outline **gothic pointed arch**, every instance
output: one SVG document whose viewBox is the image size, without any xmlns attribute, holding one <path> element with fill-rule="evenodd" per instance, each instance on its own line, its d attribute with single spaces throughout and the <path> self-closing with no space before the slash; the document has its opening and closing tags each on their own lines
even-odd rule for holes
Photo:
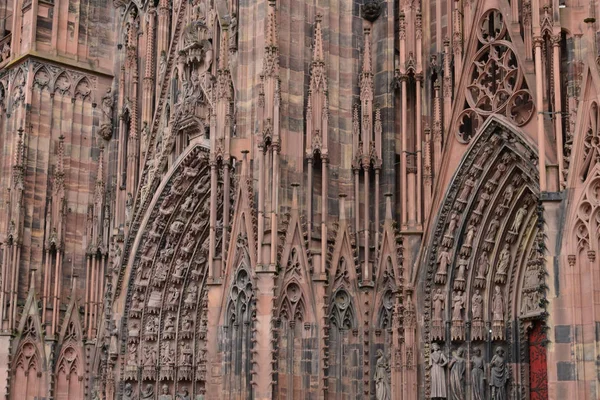
<svg viewBox="0 0 600 400">
<path fill-rule="evenodd" d="M 44 374 L 48 367 L 43 344 L 44 336 L 44 332 L 41 323 L 38 306 L 38 301 L 35 294 L 35 289 L 31 287 L 22 314 L 20 322 L 17 330 L 18 334 L 18 339 L 14 344 L 12 356 L 11 379 L 12 383 L 8 398 L 12 400 L 22 399 L 31 400 L 42 396 L 46 391 L 46 374 Z"/>
<path fill-rule="evenodd" d="M 65 70 L 59 74 L 55 78 L 52 83 L 52 89 L 55 94 L 57 93 L 65 97 L 72 97 L 73 93 L 73 85 L 72 78 Z"/>
<path fill-rule="evenodd" d="M 312 284 L 312 272 L 305 245 L 307 234 L 302 228 L 297 207 L 293 207 L 288 220 L 283 226 L 287 226 L 284 236 L 279 272 L 276 278 L 274 313 L 276 332 L 275 337 L 277 341 L 276 352 L 277 361 L 276 370 L 277 378 L 274 392 L 278 397 L 283 398 L 290 396 L 304 398 L 310 390 L 309 381 L 319 379 L 318 369 L 319 357 L 318 337 L 319 327 L 315 299 L 315 289 Z M 312 366 L 308 369 L 303 368 L 302 364 Z M 304 379 L 308 375 L 309 379 Z"/>
<path fill-rule="evenodd" d="M 56 360 L 55 374 L 56 378 L 54 390 L 57 398 L 68 400 L 74 400 L 83 398 L 84 394 L 84 381 L 85 375 L 84 356 L 81 351 L 83 344 L 82 340 L 83 336 L 82 327 L 79 315 L 79 307 L 74 297 L 68 305 L 63 321 L 58 341 L 57 352 L 58 356 Z"/>
<path fill-rule="evenodd" d="M 346 220 L 340 221 L 331 255 L 329 266 L 327 296 L 326 333 L 325 342 L 329 349 L 324 361 L 327 366 L 327 393 L 338 393 L 349 398 L 361 397 L 363 382 L 362 378 L 364 354 L 360 341 L 368 336 L 368 308 L 364 316 L 364 302 L 369 302 L 360 290 L 359 285 L 361 275 L 360 268 L 356 265 L 355 248 L 352 243 Z M 345 362 L 349 358 L 352 362 Z"/>
<path fill-rule="evenodd" d="M 518 129 L 504 120 L 492 116 L 482 128 L 481 134 L 472 142 L 446 192 L 428 238 L 422 265 L 417 272 L 420 297 L 417 308 L 423 315 L 424 326 L 421 332 L 426 365 L 430 362 L 432 345 L 442 346 L 449 355 L 459 352 L 467 355 L 467 349 L 479 349 L 487 360 L 493 356 L 490 351 L 512 363 L 527 364 L 528 337 L 521 328 L 526 322 L 543 318 L 543 312 L 535 304 L 530 310 L 523 303 L 532 304 L 543 300 L 544 294 L 536 295 L 535 300 L 525 299 L 529 294 L 539 290 L 544 284 L 536 279 L 544 273 L 541 253 L 540 239 L 543 235 L 543 223 L 539 221 L 540 212 L 538 176 L 530 161 L 536 157 L 533 148 Z M 522 372 L 513 374 L 504 381 L 505 389 L 524 393 L 528 390 L 530 377 Z M 425 369 L 425 395 L 429 394 L 435 378 Z"/>
<path fill-rule="evenodd" d="M 206 284 L 209 276 L 209 262 L 210 168 L 207 150 L 198 139 L 177 159 L 150 200 L 139 205 L 145 218 L 132 222 L 139 227 L 135 239 L 130 237 L 124 246 L 124 255 L 131 254 L 130 258 L 124 257 L 123 264 L 126 268 L 120 269 L 116 290 L 116 302 L 123 304 L 124 310 L 120 323 L 124 333 L 119 350 L 119 358 L 123 364 L 114 380 L 120 382 L 116 388 L 117 395 L 126 388 L 140 394 L 150 382 L 167 386 L 168 391 L 186 389 L 192 394 L 204 395 L 206 380 L 207 318 L 208 308 Z M 127 289 L 124 293 L 121 286 L 123 281 L 127 281 Z M 219 203 L 214 206 L 221 213 L 223 206 Z"/>
</svg>

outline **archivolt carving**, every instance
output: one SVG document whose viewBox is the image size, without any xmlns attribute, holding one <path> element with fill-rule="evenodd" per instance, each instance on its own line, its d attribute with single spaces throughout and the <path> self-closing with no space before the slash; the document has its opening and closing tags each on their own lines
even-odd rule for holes
<svg viewBox="0 0 600 400">
<path fill-rule="evenodd" d="M 449 189 L 430 240 L 427 268 L 423 273 L 425 295 L 421 306 L 424 312 L 423 334 L 426 344 L 434 341 L 451 342 L 460 345 L 470 336 L 472 343 L 495 341 L 502 344 L 509 340 L 509 324 L 516 318 L 524 316 L 519 307 L 512 307 L 512 303 L 521 299 L 519 287 L 515 287 L 527 272 L 528 258 L 533 257 L 534 238 L 537 231 L 537 214 L 533 205 L 538 192 L 536 172 L 529 167 L 531 153 L 520 137 L 493 120 L 480 135 L 465 157 Z M 523 290 L 533 292 L 535 284 L 531 270 Z M 432 383 L 429 370 L 424 370 L 427 397 Z M 529 318 L 538 316 L 539 312 L 530 307 L 526 314 Z M 426 365 L 429 359 L 429 347 L 425 346 Z M 524 362 L 520 359 L 507 362 Z M 529 264 L 539 263 L 537 259 Z"/>
<path fill-rule="evenodd" d="M 457 118 L 457 138 L 467 144 L 473 136 L 477 134 L 485 119 L 490 115 L 496 113 L 504 115 L 513 121 L 518 127 L 527 123 L 533 114 L 534 109 L 533 100 L 529 91 L 509 37 L 508 30 L 502 14 L 499 10 L 491 9 L 483 14 L 476 29 L 479 42 L 477 51 L 472 60 L 470 69 L 467 76 L 470 81 L 466 90 L 466 99 L 465 109 Z"/>
<path fill-rule="evenodd" d="M 122 343 L 121 356 L 124 361 L 122 380 L 129 381 L 136 394 L 142 387 L 142 381 L 161 381 L 171 389 L 175 381 L 190 386 L 192 379 L 197 381 L 193 393 L 203 396 L 206 376 L 206 313 L 207 301 L 204 286 L 207 274 L 210 197 L 209 167 L 207 153 L 199 147 L 194 147 L 176 168 L 155 198 L 146 226 L 139 230 L 139 247 L 134 249 L 124 319 L 127 334 Z M 222 204 L 217 204 L 218 221 L 222 219 Z"/>
</svg>

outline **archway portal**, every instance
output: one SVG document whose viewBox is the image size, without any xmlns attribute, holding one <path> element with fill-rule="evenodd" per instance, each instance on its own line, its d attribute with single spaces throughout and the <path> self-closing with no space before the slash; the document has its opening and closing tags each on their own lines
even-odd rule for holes
<svg viewBox="0 0 600 400">
<path fill-rule="evenodd" d="M 154 398 L 154 394 L 173 393 L 193 397 L 205 394 L 206 367 L 207 302 L 205 285 L 208 273 L 208 259 L 211 206 L 210 202 L 211 180 L 208 151 L 199 144 L 189 149 L 169 173 L 154 196 L 136 240 L 137 247 L 132 250 L 131 272 L 129 276 L 123 321 L 125 333 L 120 355 L 124 361 L 121 373 L 121 391 L 126 398 Z M 216 206 L 215 249 L 222 249 L 223 229 L 223 204 L 219 202 Z M 217 187 L 211 189 L 220 192 L 224 189 L 222 174 L 217 171 Z M 230 190 L 234 191 L 234 184 L 229 184 Z M 217 199 L 224 198 L 219 192 Z"/>
<path fill-rule="evenodd" d="M 488 123 L 465 156 L 445 196 L 430 239 L 426 261 L 420 273 L 420 295 L 424 320 L 422 333 L 424 357 L 425 397 L 492 399 L 519 398 L 530 390 L 529 359 L 530 337 L 527 326 L 543 324 L 544 268 L 543 259 L 544 249 L 542 212 L 539 198 L 538 175 L 534 165 L 535 154 L 518 133 L 496 119 Z"/>
</svg>

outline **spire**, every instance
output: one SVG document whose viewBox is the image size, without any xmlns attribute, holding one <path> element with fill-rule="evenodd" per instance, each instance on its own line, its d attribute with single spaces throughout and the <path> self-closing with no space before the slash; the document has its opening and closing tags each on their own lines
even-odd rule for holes
<svg viewBox="0 0 600 400">
<path fill-rule="evenodd" d="M 364 28 L 364 54 L 362 72 L 363 75 L 372 73 L 372 61 L 370 33 L 370 28 Z"/>
<path fill-rule="evenodd" d="M 279 64 L 279 60 L 277 36 L 277 26 L 276 17 L 275 0 L 269 0 L 268 14 L 267 16 L 265 36 L 265 53 L 263 63 L 263 75 L 266 77 L 278 75 Z"/>
<path fill-rule="evenodd" d="M 268 12 L 266 26 L 266 33 L 265 31 L 266 39 L 266 44 L 265 48 L 270 49 L 277 48 L 277 28 L 276 17 L 275 0 L 269 0 Z"/>
<path fill-rule="evenodd" d="M 321 28 L 322 15 L 318 14 L 316 17 L 315 30 L 315 35 L 313 51 L 313 63 L 318 62 L 324 61 L 323 42 L 322 35 L 322 26 Z"/>
<path fill-rule="evenodd" d="M 228 48 L 229 44 L 228 35 L 228 28 L 224 25 L 222 31 L 221 29 L 221 34 L 219 50 L 219 54 L 218 67 L 219 71 L 228 70 L 229 67 L 228 62 Z"/>
<path fill-rule="evenodd" d="M 97 203 L 101 203 L 104 192 L 104 174 L 103 170 L 104 170 L 103 166 L 104 162 L 104 145 L 100 145 L 100 151 L 98 161 L 98 172 L 97 170 L 95 201 Z"/>
<path fill-rule="evenodd" d="M 64 174 L 64 140 L 65 138 L 63 134 L 61 133 L 59 137 L 58 149 L 58 153 L 57 172 L 60 174 Z"/>
</svg>

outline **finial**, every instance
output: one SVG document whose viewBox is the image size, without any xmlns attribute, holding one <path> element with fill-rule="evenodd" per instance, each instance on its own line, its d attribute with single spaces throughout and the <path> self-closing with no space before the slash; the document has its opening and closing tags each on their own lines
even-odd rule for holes
<svg viewBox="0 0 600 400">
<path fill-rule="evenodd" d="M 297 183 L 293 183 L 291 184 L 292 188 L 292 209 L 297 210 L 298 208 L 298 187 L 301 186 Z"/>
<path fill-rule="evenodd" d="M 385 199 L 386 209 L 385 219 L 391 221 L 392 219 L 392 207 L 391 205 L 392 195 L 393 197 L 392 193 L 385 193 L 384 195 Z"/>
<path fill-rule="evenodd" d="M 345 200 L 347 196 L 345 193 L 340 193 L 339 196 L 339 221 L 346 220 L 346 215 L 345 208 L 346 208 L 345 204 Z"/>
</svg>

